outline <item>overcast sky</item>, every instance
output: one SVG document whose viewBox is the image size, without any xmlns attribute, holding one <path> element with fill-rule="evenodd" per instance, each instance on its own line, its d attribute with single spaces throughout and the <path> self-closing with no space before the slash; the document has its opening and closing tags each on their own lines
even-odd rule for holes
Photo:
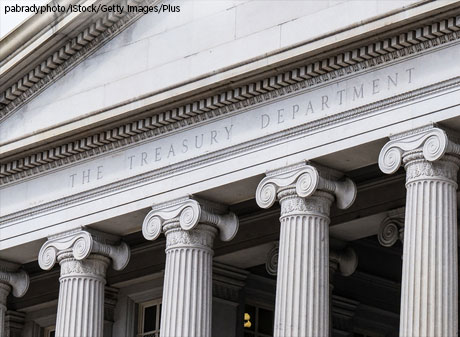
<svg viewBox="0 0 460 337">
<path fill-rule="evenodd" d="M 25 20 L 33 14 L 27 13 L 9 13 L 5 14 L 5 6 L 9 6 L 17 4 L 20 5 L 32 5 L 34 4 L 41 5 L 46 3 L 50 0 L 0 0 L 0 39 L 20 24 Z"/>
</svg>

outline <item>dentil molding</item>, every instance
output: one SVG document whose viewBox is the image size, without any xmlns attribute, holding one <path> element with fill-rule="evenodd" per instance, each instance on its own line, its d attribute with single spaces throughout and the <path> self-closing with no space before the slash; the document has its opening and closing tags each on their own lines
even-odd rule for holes
<svg viewBox="0 0 460 337">
<path fill-rule="evenodd" d="M 251 83 L 165 111 L 159 112 L 149 117 L 125 124 L 78 140 L 29 155 L 0 165 L 0 185 L 17 180 L 110 151 L 134 143 L 182 128 L 254 105 L 263 103 L 297 91 L 318 86 L 338 78 L 347 76 L 380 65 L 409 57 L 413 55 L 460 39 L 460 15 L 415 29 L 408 32 L 348 51 Z"/>
</svg>

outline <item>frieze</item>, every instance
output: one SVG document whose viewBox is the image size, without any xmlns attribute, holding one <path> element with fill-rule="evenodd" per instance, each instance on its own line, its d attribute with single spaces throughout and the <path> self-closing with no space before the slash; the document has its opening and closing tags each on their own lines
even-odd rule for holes
<svg viewBox="0 0 460 337">
<path fill-rule="evenodd" d="M 320 61 L 253 83 L 146 118 L 67 144 L 1 165 L 0 170 L 0 184 L 3 184 L 93 156 L 148 138 L 154 137 L 189 125 L 258 104 L 313 87 L 320 86 L 326 82 L 398 59 L 403 58 L 446 43 L 457 40 L 460 36 L 460 16 L 458 16 L 406 33 Z M 375 95 L 400 83 L 402 74 L 390 74 L 381 79 L 377 78 L 367 85 L 361 84 L 353 87 L 349 93 L 339 90 L 333 96 L 321 95 L 318 102 L 305 102 L 306 113 L 330 109 L 331 104 L 343 105 L 345 93 L 353 100 L 363 99 L 366 92 Z M 277 119 L 278 124 L 288 114 L 298 114 L 301 107 L 293 105 L 290 111 L 279 111 L 277 116 L 262 116 L 261 127 L 267 127 Z M 411 83 L 414 69 L 408 68 L 405 72 L 406 80 Z M 53 167 L 50 163 L 56 163 Z"/>
<path fill-rule="evenodd" d="M 350 80 L 349 86 L 351 95 L 342 110 L 336 82 L 318 87 L 316 91 L 308 90 L 270 101 L 270 110 L 265 109 L 268 102 L 260 103 L 251 110 L 245 109 L 232 113 L 231 119 L 224 115 L 217 115 L 212 111 L 200 116 L 191 117 L 187 120 L 177 121 L 177 128 L 165 134 L 159 134 L 159 130 L 148 130 L 152 134 L 158 133 L 158 137 L 142 138 L 140 134 L 95 148 L 85 152 L 74 154 L 74 163 L 65 157 L 33 169 L 39 176 L 26 176 L 24 171 L 2 179 L 12 180 L 4 185 L 2 193 L 21 184 L 30 184 L 29 192 L 34 184 L 43 183 L 46 179 L 46 169 L 57 168 L 59 163 L 63 164 L 55 174 L 62 175 L 46 186 L 51 188 L 51 184 L 60 183 L 53 189 L 56 193 L 52 198 L 45 200 L 38 194 L 22 197 L 20 193 L 14 192 L 8 194 L 31 202 L 23 208 L 28 212 L 9 211 L 5 202 L 0 222 L 40 213 L 44 209 L 50 210 L 60 206 L 121 189 L 139 183 L 162 177 L 239 153 L 303 134 L 339 122 L 345 121 L 375 112 L 382 107 L 386 108 L 414 98 L 432 94 L 459 84 L 459 77 L 437 83 L 433 85 L 410 90 L 412 85 L 420 85 L 416 67 L 412 72 L 405 71 L 414 67 L 403 62 L 394 65 L 404 71 L 399 72 L 388 68 L 378 69 L 381 78 L 396 78 L 395 73 L 407 75 L 404 87 L 394 87 L 393 83 L 387 97 L 380 100 L 371 96 L 353 100 L 354 88 L 360 88 L 365 77 L 368 83 L 375 79 L 374 72 L 365 72 L 359 76 L 343 80 L 343 86 Z M 333 100 L 329 98 L 325 111 L 308 114 L 308 97 L 316 98 L 319 109 L 321 109 L 322 97 L 320 90 L 330 91 L 336 95 L 336 105 L 332 105 Z M 160 150 L 147 144 L 157 140 L 164 140 L 169 138 L 176 141 L 171 152 L 171 142 L 166 141 Z M 262 116 L 268 112 L 272 116 L 268 125 L 262 123 Z M 278 121 L 279 114 L 284 117 L 283 111 L 295 112 L 295 118 L 290 114 Z M 187 138 L 188 152 L 182 153 L 186 132 Z M 250 116 L 256 120 L 250 123 L 244 120 L 243 116 Z M 398 85 L 403 86 L 402 77 L 398 74 Z M 233 120 L 239 121 L 243 127 L 228 122 Z M 206 123 L 201 123 L 204 115 L 209 117 Z M 146 146 L 150 151 L 141 150 L 138 146 Z M 113 171 L 124 167 L 125 173 Z M 24 176 L 19 182 L 15 181 L 15 177 Z M 296 105 L 304 109 L 298 113 Z M 247 127 L 254 128 L 254 132 L 247 131 Z M 458 44 L 451 46 L 454 53 Z M 110 158 L 109 165 L 103 164 Z M 411 83 L 407 83 L 411 73 Z M 135 148 L 135 153 L 127 153 Z M 418 62 L 425 56 L 420 55 Z M 121 182 L 120 177 L 127 177 Z M 107 152 L 100 152 L 110 148 Z"/>
<path fill-rule="evenodd" d="M 98 187 L 75 193 L 71 195 L 31 207 L 24 211 L 19 211 L 0 217 L 0 222 L 18 221 L 22 219 L 36 216 L 40 214 L 44 211 L 50 211 L 82 201 L 101 196 L 157 179 L 161 179 L 167 176 L 190 170 L 200 165 L 204 165 L 252 150 L 262 146 L 266 146 L 311 132 L 338 122 L 343 122 L 377 112 L 382 107 L 390 108 L 404 102 L 408 102 L 454 88 L 460 85 L 460 78 L 457 77 L 418 89 L 407 92 L 382 100 L 351 109 L 339 114 L 327 117 L 323 119 L 315 120 L 310 123 L 298 126 L 273 134 L 263 137 L 213 153 L 209 153 L 197 158 L 192 158 L 173 165 L 169 165 L 155 170 L 151 170 L 137 176 L 127 178 Z M 44 165 L 48 170 L 50 166 L 56 167 L 53 163 Z M 46 169 L 42 167 L 35 168 L 38 172 Z M 58 160 L 67 163 L 66 158 Z M 122 141 L 118 142 L 121 147 Z M 20 175 L 25 176 L 23 171 Z"/>
</svg>

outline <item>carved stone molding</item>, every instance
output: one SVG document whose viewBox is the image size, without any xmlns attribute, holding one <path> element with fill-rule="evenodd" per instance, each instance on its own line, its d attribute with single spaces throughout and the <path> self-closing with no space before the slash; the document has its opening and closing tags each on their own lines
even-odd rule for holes
<svg viewBox="0 0 460 337">
<path fill-rule="evenodd" d="M 56 327 L 56 336 L 83 336 L 102 337 L 104 322 L 105 277 L 107 268 L 111 260 L 114 270 L 122 270 L 130 260 L 130 249 L 125 242 L 118 243 L 119 237 L 89 229 L 82 228 L 49 237 L 47 242 L 41 247 L 38 258 L 39 264 L 42 269 L 49 270 L 59 261 L 61 272 Z M 78 301 L 68 300 L 76 297 Z"/>
<path fill-rule="evenodd" d="M 379 243 L 383 246 L 388 247 L 392 246 L 399 240 L 403 243 L 404 231 L 404 215 L 405 209 L 402 208 L 388 212 L 388 216 L 383 220 L 379 228 L 378 235 L 377 235 Z"/>
<path fill-rule="evenodd" d="M 217 297 L 231 301 L 238 302 L 240 299 L 240 293 L 246 283 L 246 280 L 249 274 L 246 270 L 241 269 L 231 266 L 220 263 L 214 262 L 213 265 L 213 276 L 212 291 L 213 297 Z"/>
<path fill-rule="evenodd" d="M 212 270 L 213 240 L 218 231 L 223 241 L 231 240 L 236 234 L 239 223 L 238 219 L 234 213 L 228 213 L 225 207 L 204 200 L 188 197 L 183 197 L 153 207 L 146 217 L 143 224 L 143 232 L 145 239 L 154 240 L 164 231 L 166 238 L 166 257 L 163 295 L 162 326 L 162 336 L 210 337 L 211 333 L 212 281 Z M 229 293 L 225 296 L 233 297 L 237 295 L 232 289 L 227 288 L 223 291 Z M 183 316 L 191 319 L 184 320 Z"/>
<path fill-rule="evenodd" d="M 305 162 L 300 163 L 269 172 L 259 184 L 256 191 L 256 203 L 263 208 L 270 208 L 278 198 L 281 206 L 279 249 L 275 246 L 269 254 L 270 261 L 266 264 L 267 272 L 273 273 L 273 260 L 277 260 L 277 280 L 274 328 L 274 336 L 327 336 L 330 329 L 329 276 L 329 220 L 330 207 L 335 198 L 339 208 L 349 208 L 356 196 L 356 186 L 349 178 L 343 178 L 341 173 L 331 169 Z M 343 258 L 337 255 L 337 263 Z M 344 271 L 348 265 L 345 265 L 346 258 L 344 258 Z M 302 303 L 308 303 L 306 310 Z"/>
<path fill-rule="evenodd" d="M 23 330 L 25 321 L 25 317 L 26 315 L 27 314 L 14 311 L 8 311 L 6 312 L 5 319 L 5 325 L 6 337 L 21 337 L 22 335 Z"/>
<path fill-rule="evenodd" d="M 333 322 L 334 330 L 338 330 L 343 331 L 345 336 L 348 335 L 352 334 L 353 328 L 356 323 L 354 320 L 355 315 L 360 303 L 357 301 L 347 298 L 335 295 L 333 295 L 331 299 L 331 316 Z"/>
<path fill-rule="evenodd" d="M 358 258 L 354 248 L 348 247 L 342 251 L 330 250 L 329 257 L 330 268 L 332 273 L 336 272 L 337 270 L 344 276 L 349 276 L 353 274 L 357 267 L 358 263 Z M 273 248 L 268 252 L 267 256 L 266 267 L 267 273 L 274 276 L 277 275 L 277 271 L 279 250 L 279 242 L 275 242 Z"/>
<path fill-rule="evenodd" d="M 105 286 L 104 307 L 104 320 L 110 322 L 115 322 L 115 308 L 117 303 L 119 290 L 118 289 L 113 287 Z"/>
<path fill-rule="evenodd" d="M 7 336 L 6 333 L 9 332 L 9 319 L 8 322 L 5 318 L 7 310 L 7 297 L 10 292 L 16 297 L 22 297 L 27 291 L 30 282 L 28 274 L 23 270 L 19 269 L 19 265 L 5 261 L 0 260 L 0 336 Z M 7 322 L 8 324 L 8 332 L 7 329 Z"/>
<path fill-rule="evenodd" d="M 154 206 L 145 218 L 142 227 L 143 236 L 148 240 L 156 240 L 162 231 L 166 233 L 180 228 L 183 231 L 192 233 L 191 230 L 195 229 L 204 224 L 214 226 L 219 230 L 219 236 L 222 241 L 229 241 L 233 239 L 237 232 L 239 224 L 237 216 L 233 213 L 224 213 L 226 209 L 219 205 L 202 200 L 190 197 L 185 197 Z M 179 226 L 173 224 L 178 222 Z"/>
<path fill-rule="evenodd" d="M 96 156 L 123 146 L 165 133 L 197 122 L 206 120 L 256 104 L 262 103 L 293 92 L 323 84 L 328 81 L 392 61 L 401 59 L 456 40 L 460 38 L 460 15 L 412 31 L 343 53 L 252 83 L 166 111 L 156 113 L 152 116 L 133 122 L 66 144 L 43 151 L 0 165 L 0 183 L 3 184 L 30 176 L 92 156 Z"/>
<path fill-rule="evenodd" d="M 400 336 L 425 336 L 448 337 L 458 335 L 458 305 L 457 220 L 457 174 L 460 164 L 460 144 L 451 134 L 433 125 L 394 136 L 382 149 L 379 159 L 379 165 L 384 173 L 394 173 L 403 162 L 406 170 L 406 205 L 401 297 Z"/>
<path fill-rule="evenodd" d="M 349 276 L 353 274 L 357 268 L 358 262 L 358 257 L 354 249 L 350 247 L 346 247 L 344 250 L 338 251 L 334 250 L 330 250 L 329 255 L 330 268 L 333 274 L 334 272 L 339 271 L 341 275 L 345 276 Z"/>
<path fill-rule="evenodd" d="M 303 198 L 311 196 L 316 192 L 321 191 L 327 192 L 335 195 L 338 208 L 344 209 L 349 208 L 356 198 L 356 187 L 353 181 L 348 178 L 341 180 L 343 181 L 331 180 L 341 175 L 337 172 L 321 167 L 319 171 L 313 164 L 305 162 L 267 173 L 267 175 L 259 184 L 256 191 L 256 201 L 260 208 L 268 208 L 272 206 L 277 198 L 284 196 L 283 192 L 288 188 L 295 189 L 295 192 L 298 196 Z"/>
<path fill-rule="evenodd" d="M 390 174 L 395 173 L 403 163 L 403 158 L 405 163 L 418 159 L 424 159 L 429 162 L 433 162 L 442 158 L 445 154 L 460 155 L 460 145 L 450 140 L 446 131 L 433 125 L 429 125 L 424 127 L 390 137 L 391 139 L 382 149 L 379 155 L 378 164 L 383 173 Z M 422 164 L 420 168 L 416 170 L 419 175 L 438 175 L 432 168 Z M 447 176 L 452 177 L 454 173 L 448 172 Z M 413 175 L 417 175 L 414 171 Z"/>
<path fill-rule="evenodd" d="M 13 296 L 20 297 L 24 296 L 28 289 L 30 281 L 28 274 L 24 270 L 20 269 L 20 266 L 16 264 L 0 260 L 0 282 L 10 286 L 11 287 Z"/>
<path fill-rule="evenodd" d="M 67 232 L 50 237 L 48 241 L 42 246 L 39 253 L 38 260 L 40 267 L 45 270 L 50 270 L 56 262 L 63 258 L 72 258 L 78 261 L 85 260 L 92 254 L 103 256 L 111 259 L 114 270 L 123 270 L 128 263 L 130 256 L 130 250 L 128 245 L 122 241 L 119 245 L 115 245 L 117 238 L 110 235 L 92 230 L 84 229 L 79 229 L 73 231 Z M 81 272 L 85 272 L 83 269 Z"/>
<path fill-rule="evenodd" d="M 278 262 L 279 248 L 279 241 L 277 241 L 269 251 L 267 254 L 266 261 L 265 265 L 267 273 L 270 275 L 275 276 L 277 275 Z"/>
<path fill-rule="evenodd" d="M 64 75 L 109 40 L 120 33 L 133 22 L 144 14 L 140 12 L 129 12 L 125 9 L 123 13 L 111 12 L 101 17 L 86 27 L 76 36 L 65 43 L 56 51 L 46 57 L 36 66 L 4 91 L 0 93 L 0 121 L 6 117 L 41 92 L 58 79 Z M 128 0 L 139 5 L 149 5 L 157 1 L 155 0 Z"/>
</svg>

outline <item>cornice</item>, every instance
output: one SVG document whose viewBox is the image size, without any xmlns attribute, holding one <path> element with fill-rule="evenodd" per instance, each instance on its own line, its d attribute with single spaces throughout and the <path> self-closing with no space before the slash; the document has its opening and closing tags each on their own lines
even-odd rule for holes
<svg viewBox="0 0 460 337">
<path fill-rule="evenodd" d="M 121 14 L 111 12 L 104 15 L 91 24 L 87 26 L 73 38 L 64 41 L 59 49 L 52 53 L 51 55 L 47 54 L 41 61 L 36 61 L 37 65 L 26 74 L 19 79 L 10 84 L 3 92 L 0 92 L 0 121 L 8 116 L 40 93 L 57 80 L 67 73 L 108 41 L 120 33 L 141 16 L 145 14 L 138 12 L 131 12 L 125 11 Z M 160 0 L 124 0 L 122 5 L 129 1 L 139 5 L 149 5 L 157 2 Z"/>
<path fill-rule="evenodd" d="M 122 147 L 137 143 L 202 122 L 252 106 L 266 103 L 299 90 L 308 89 L 340 76 L 351 74 L 394 60 L 398 60 L 440 46 L 459 41 L 460 31 L 458 30 L 431 39 L 349 65 L 323 74 L 290 84 L 285 78 L 299 79 L 292 74 L 299 74 L 302 69 L 312 69 L 314 65 L 309 65 L 217 95 L 149 117 L 67 144 L 57 147 L 0 166 L 0 185 L 12 184 L 59 167 L 70 165 L 75 162 L 115 151 Z M 382 108 L 389 108 L 397 104 L 419 98 L 460 85 L 460 78 L 455 78 L 411 91 L 318 120 L 287 130 L 213 153 L 208 154 L 117 182 L 2 217 L 0 222 L 9 222 L 36 215 L 48 211 L 93 198 L 171 175 L 185 172 L 208 163 L 221 160 L 251 150 L 324 128 L 375 113 Z M 352 52 L 346 52 L 327 60 L 338 60 L 346 54 L 351 56 Z M 212 104 L 220 106 L 213 110 L 209 108 Z M 371 49 L 362 47 L 356 50 L 367 50 Z M 447 22 L 455 22 L 452 20 L 443 20 Z"/>
<path fill-rule="evenodd" d="M 32 154 L 0 165 L 0 186 L 85 159 L 113 151 L 119 148 L 140 142 L 226 114 L 230 114 L 249 107 L 266 103 L 302 90 L 313 88 L 335 79 L 344 77 L 417 54 L 456 41 L 460 40 L 460 15 L 451 18 L 358 48 L 300 67 L 190 103 L 132 122 L 65 144 Z M 135 19 L 124 16 L 115 26 L 120 28 L 110 28 L 98 36 L 110 35 L 113 30 L 117 32 L 129 20 Z M 337 120 L 338 116 L 345 116 L 351 112 L 345 112 L 335 116 L 331 116 L 319 122 L 324 125 Z M 87 45 L 96 48 L 95 39 Z M 353 109 L 353 113 L 357 113 L 360 109 Z M 316 125 L 316 121 L 309 125 Z"/>
<path fill-rule="evenodd" d="M 83 192 L 57 200 L 4 216 L 0 218 L 0 223 L 9 223 L 36 216 L 42 213 L 51 211 L 77 203 L 109 194 L 141 184 L 163 179 L 168 176 L 187 173 L 201 166 L 227 159 L 232 156 L 236 156 L 247 151 L 252 151 L 263 146 L 267 146 L 309 133 L 313 133 L 322 128 L 326 128 L 330 125 L 347 121 L 377 112 L 381 107 L 390 108 L 398 104 L 426 96 L 448 88 L 460 85 L 460 77 L 448 81 L 402 94 L 388 99 L 376 102 L 354 109 L 346 111 L 340 114 L 319 120 L 284 131 L 277 133 L 252 141 L 247 142 L 233 147 L 187 160 L 177 164 L 171 165 L 136 176 L 124 179 L 117 182 Z"/>
</svg>

